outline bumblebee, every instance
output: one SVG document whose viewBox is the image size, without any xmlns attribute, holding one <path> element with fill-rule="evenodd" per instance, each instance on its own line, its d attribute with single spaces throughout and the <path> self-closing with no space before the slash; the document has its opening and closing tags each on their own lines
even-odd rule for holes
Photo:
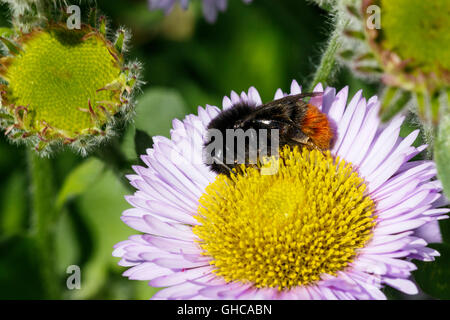
<svg viewBox="0 0 450 320">
<path fill-rule="evenodd" d="M 238 103 L 218 114 L 209 124 L 204 147 L 206 159 L 212 160 L 205 163 L 217 174 L 230 174 L 234 168 L 241 164 L 251 165 L 251 152 L 254 151 L 259 160 L 261 154 L 269 156 L 273 154 L 271 147 L 275 144 L 279 147 L 286 145 L 293 146 L 297 145 L 311 149 L 325 150 L 330 148 L 333 133 L 326 115 L 315 106 L 304 101 L 304 97 L 312 97 L 321 95 L 324 93 L 302 93 L 281 98 L 259 106 L 252 105 L 245 103 Z M 240 149 L 236 142 L 236 136 L 232 136 L 233 142 L 230 146 L 226 140 L 216 141 L 217 137 L 214 133 L 220 133 L 224 137 L 230 137 L 229 132 L 240 129 L 244 132 L 252 132 L 246 136 L 245 145 Z M 254 133 L 266 128 L 265 140 Z M 207 148 L 215 142 L 215 149 Z M 276 138 L 273 130 L 276 130 Z"/>
</svg>

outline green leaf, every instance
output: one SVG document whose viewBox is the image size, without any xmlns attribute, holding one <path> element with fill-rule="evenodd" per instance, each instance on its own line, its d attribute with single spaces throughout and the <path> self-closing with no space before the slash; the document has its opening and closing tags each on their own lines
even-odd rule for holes
<svg viewBox="0 0 450 320">
<path fill-rule="evenodd" d="M 450 246 L 446 244 L 433 244 L 429 246 L 440 252 L 441 256 L 436 258 L 435 262 L 414 261 L 418 268 L 414 273 L 414 277 L 424 292 L 435 298 L 442 299 L 450 299 L 450 282 L 447 280 L 450 279 Z"/>
<path fill-rule="evenodd" d="M 137 106 L 137 114 L 135 118 L 135 125 L 128 128 L 125 133 L 121 148 L 127 158 L 134 161 L 139 155 L 146 153 L 145 150 L 152 147 L 153 143 L 151 137 L 157 135 L 168 136 L 172 125 L 172 121 L 176 118 L 183 119 L 189 111 L 186 104 L 177 90 L 160 87 L 154 87 L 149 89 L 145 90 L 144 94 L 140 97 Z"/>
<path fill-rule="evenodd" d="M 135 295 L 136 299 L 141 300 L 147 300 L 151 298 L 154 294 L 160 290 L 162 289 L 160 288 L 156 288 L 148 286 L 148 282 L 146 281 L 136 281 L 135 288 Z"/>
<path fill-rule="evenodd" d="M 147 89 L 139 99 L 136 110 L 135 124 L 136 129 L 144 131 L 150 136 L 161 135 L 168 136 L 172 125 L 172 120 L 176 118 L 183 119 L 188 109 L 181 95 L 175 90 L 161 87 L 157 88 L 154 87 L 150 89 Z"/>
<path fill-rule="evenodd" d="M 119 242 L 125 240 L 131 235 L 137 232 L 130 228 L 120 219 L 122 212 L 130 207 L 123 197 L 129 192 L 109 169 L 89 188 L 89 192 L 85 192 L 77 201 L 81 217 L 89 229 L 93 244 L 91 258 L 85 265 L 81 267 L 82 277 L 82 288 L 74 293 L 74 298 L 79 299 L 94 298 L 103 298 L 103 296 L 98 296 L 102 288 L 108 284 L 109 272 L 113 271 L 117 273 L 122 273 L 126 269 L 117 265 L 120 259 L 112 256 L 113 246 Z M 122 277 L 119 279 L 129 285 L 133 285 L 131 281 L 126 278 Z"/>
<path fill-rule="evenodd" d="M 42 278 L 40 259 L 37 253 L 36 243 L 29 238 L 21 237 L 14 237 L 0 242 L 0 282 L 1 286 L 0 295 L 0 299 L 41 299 L 46 296 L 46 292 L 43 286 L 44 282 Z"/>
<path fill-rule="evenodd" d="M 87 190 L 99 177 L 103 170 L 104 166 L 102 162 L 95 158 L 91 158 L 85 161 L 71 172 L 65 180 L 61 189 L 58 195 L 56 205 L 59 211 L 68 200 L 81 194 Z"/>
<path fill-rule="evenodd" d="M 393 103 L 394 99 L 400 91 L 402 90 L 397 87 L 394 87 L 391 86 L 387 87 L 383 95 L 382 100 L 382 104 L 383 110 L 388 108 L 386 107 Z"/>
<path fill-rule="evenodd" d="M 381 112 L 382 116 L 382 122 L 386 122 L 392 119 L 396 115 L 404 109 L 407 104 L 410 100 L 412 95 L 409 91 L 402 91 L 401 89 L 397 88 L 390 87 L 385 94 L 382 101 L 382 108 Z"/>
<path fill-rule="evenodd" d="M 412 113 L 408 113 L 405 120 L 401 126 L 400 135 L 399 133 L 400 137 L 404 138 L 406 137 L 414 131 L 416 130 L 420 130 L 421 131 L 416 139 L 413 143 L 413 147 L 418 147 L 423 145 L 426 144 L 424 137 L 423 129 L 417 115 Z M 424 160 L 425 158 L 426 152 L 421 153 L 412 159 L 419 160 Z"/>
<path fill-rule="evenodd" d="M 120 149 L 123 153 L 127 160 L 131 163 L 135 161 L 137 159 L 138 155 L 135 150 L 135 139 L 136 129 L 134 125 L 133 123 L 133 125 L 129 125 L 125 132 L 123 136 L 121 146 L 120 144 Z"/>
<path fill-rule="evenodd" d="M 65 275 L 68 266 L 73 265 L 78 265 L 81 253 L 79 240 L 76 233 L 77 231 L 69 213 L 66 209 L 63 209 L 61 216 L 56 226 L 55 235 L 55 247 L 57 260 L 56 265 L 57 273 Z M 81 236 L 86 237 L 86 233 Z"/>
<path fill-rule="evenodd" d="M 362 40 L 366 39 L 365 38 L 365 34 L 362 32 L 354 30 L 352 30 L 346 29 L 348 30 L 344 30 L 344 34 L 350 37 Z"/>
</svg>

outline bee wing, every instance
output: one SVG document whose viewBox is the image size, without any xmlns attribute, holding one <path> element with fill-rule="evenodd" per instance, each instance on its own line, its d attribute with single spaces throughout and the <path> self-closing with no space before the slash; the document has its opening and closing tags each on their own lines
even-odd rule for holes
<svg viewBox="0 0 450 320">
<path fill-rule="evenodd" d="M 252 114 L 245 120 L 253 120 L 257 119 L 261 120 L 263 119 L 268 121 L 275 120 L 283 122 L 287 125 L 296 125 L 297 121 L 300 119 L 302 114 L 306 111 L 308 103 L 302 100 L 302 99 L 306 97 L 310 97 L 319 96 L 323 94 L 321 91 L 316 93 L 303 93 L 295 95 L 287 96 L 280 99 L 275 100 L 262 105 L 258 106 Z"/>
<path fill-rule="evenodd" d="M 304 93 L 293 95 L 288 96 L 272 101 L 261 106 L 261 108 L 268 107 L 282 106 L 289 105 L 294 105 L 298 102 L 307 97 L 312 97 L 319 96 L 323 95 L 323 92 L 312 92 L 310 93 Z"/>
<path fill-rule="evenodd" d="M 280 142 L 292 145 L 302 144 L 303 145 L 311 145 L 311 139 L 301 130 L 300 122 L 306 112 L 309 104 L 301 99 L 308 97 L 320 96 L 324 93 L 321 92 L 316 92 L 314 93 L 303 93 L 284 97 L 270 102 L 260 106 L 252 113 L 248 120 L 252 121 L 252 123 L 268 129 L 280 129 Z"/>
<path fill-rule="evenodd" d="M 266 113 L 270 114 L 272 117 L 271 123 L 277 124 L 280 129 L 283 122 L 287 131 L 285 137 L 284 142 L 291 145 L 295 145 L 299 144 L 307 146 L 311 146 L 312 144 L 311 140 L 301 129 L 299 122 L 299 120 L 306 111 L 308 103 L 302 100 L 304 97 L 310 97 L 321 96 L 324 92 L 316 92 L 312 93 L 303 93 L 284 97 L 265 104 L 259 107 L 260 115 Z M 282 114 L 282 117 L 278 116 Z"/>
<path fill-rule="evenodd" d="M 267 119 L 269 119 L 274 115 L 280 115 L 284 113 L 284 111 L 291 110 L 295 109 L 300 111 L 307 107 L 307 102 L 301 100 L 306 97 L 310 97 L 319 96 L 323 94 L 323 92 L 315 92 L 313 93 L 303 93 L 295 95 L 291 95 L 269 102 L 258 107 L 252 115 L 252 117 L 264 117 L 264 115 L 267 115 Z"/>
</svg>

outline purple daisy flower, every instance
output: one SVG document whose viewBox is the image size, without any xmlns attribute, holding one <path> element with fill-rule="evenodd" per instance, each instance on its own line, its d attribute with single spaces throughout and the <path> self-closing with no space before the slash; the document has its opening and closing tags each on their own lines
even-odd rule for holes
<svg viewBox="0 0 450 320">
<path fill-rule="evenodd" d="M 251 170 L 234 178 L 215 174 L 202 161 L 202 149 L 208 123 L 221 112 L 217 106 L 198 107 L 198 115 L 188 115 L 183 121 L 174 120 L 170 138 L 154 137 L 154 147 L 141 157 L 147 166 L 134 166 L 135 174 L 128 177 L 137 192 L 126 200 L 134 207 L 123 213 L 122 220 L 129 226 L 143 233 L 116 244 L 113 255 L 121 258 L 120 266 L 131 267 L 123 274 L 130 279 L 148 281 L 151 287 L 165 287 L 154 295 L 153 299 L 386 299 L 381 289 L 387 285 L 411 295 L 419 292 L 410 277 L 416 267 L 411 260 L 433 261 L 440 253 L 426 246 L 428 242 L 441 242 L 438 220 L 446 218 L 450 209 L 440 208 L 447 203 L 441 192 L 441 183 L 435 179 L 436 169 L 433 161 L 409 161 L 427 147 L 412 147 L 419 131 L 414 131 L 405 138 L 398 137 L 404 117 L 398 117 L 383 127 L 377 114 L 380 106 L 377 96 L 366 100 L 360 90 L 347 104 L 348 86 L 337 93 L 335 88 L 327 87 L 322 96 L 312 97 L 309 103 L 318 107 L 328 118 L 334 127 L 335 138 L 331 152 L 324 154 L 314 151 L 285 150 L 280 152 L 287 160 L 281 161 L 279 174 L 264 177 Z M 239 102 L 262 105 L 258 90 L 253 87 L 239 95 L 234 92 L 223 100 L 223 110 Z M 293 80 L 290 95 L 301 93 L 301 87 Z M 278 88 L 275 99 L 286 95 Z M 314 92 L 324 91 L 319 83 Z"/>
<path fill-rule="evenodd" d="M 211 23 L 215 22 L 218 12 L 224 12 L 227 7 L 227 0 L 203 0 L 203 13 L 206 20 Z M 185 11 L 188 7 L 190 0 L 148 0 L 150 10 L 155 10 L 160 9 L 164 10 L 167 15 L 171 10 L 177 1 Z M 241 0 L 247 4 L 253 0 Z"/>
</svg>

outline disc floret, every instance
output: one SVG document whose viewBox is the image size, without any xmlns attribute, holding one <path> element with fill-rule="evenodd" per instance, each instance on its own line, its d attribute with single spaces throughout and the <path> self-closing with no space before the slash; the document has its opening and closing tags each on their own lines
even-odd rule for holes
<svg viewBox="0 0 450 320">
<path fill-rule="evenodd" d="M 219 175 L 214 183 L 209 185 L 201 199 L 197 219 L 200 225 L 193 227 L 193 232 L 201 239 L 199 243 L 206 256 L 212 257 L 211 265 L 215 266 L 215 273 L 230 282 L 235 281 L 250 283 L 259 288 L 274 287 L 283 290 L 314 283 L 320 280 L 323 274 L 334 275 L 348 266 L 371 238 L 376 221 L 374 203 L 366 193 L 366 185 L 349 164 L 339 158 L 334 159 L 329 152 L 323 154 L 319 151 L 292 149 L 286 147 L 281 151 L 279 172 L 273 175 L 262 175 L 260 170 L 250 167 L 242 167 L 242 172 L 233 176 Z"/>
</svg>

